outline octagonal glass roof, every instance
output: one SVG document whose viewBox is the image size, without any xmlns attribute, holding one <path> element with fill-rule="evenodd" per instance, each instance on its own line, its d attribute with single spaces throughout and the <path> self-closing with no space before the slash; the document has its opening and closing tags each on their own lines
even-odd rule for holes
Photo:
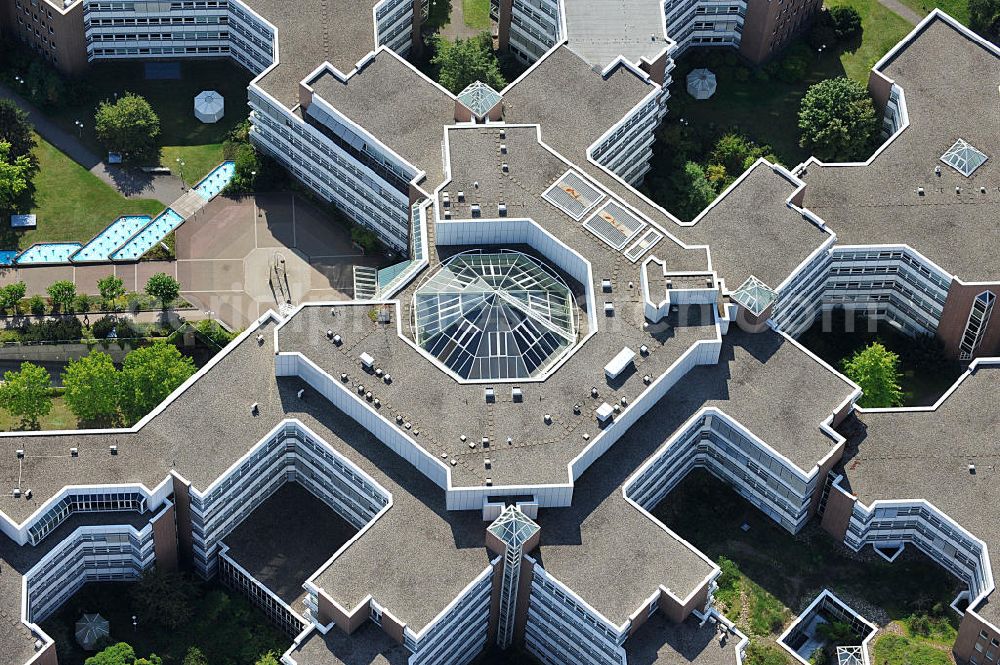
<svg viewBox="0 0 1000 665">
<path fill-rule="evenodd" d="M 463 379 L 476 380 L 529 378 L 539 373 L 576 341 L 575 300 L 569 288 L 553 271 L 529 256 L 516 252 L 495 253 L 463 253 L 448 259 L 430 279 L 415 291 L 414 300 L 416 342 L 426 351 Z"/>
</svg>

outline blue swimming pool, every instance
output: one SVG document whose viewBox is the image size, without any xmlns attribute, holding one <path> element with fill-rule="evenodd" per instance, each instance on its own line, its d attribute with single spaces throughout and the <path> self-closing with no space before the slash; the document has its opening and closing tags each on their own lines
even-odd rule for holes
<svg viewBox="0 0 1000 665">
<path fill-rule="evenodd" d="M 167 208 L 119 249 L 109 256 L 114 261 L 136 261 L 171 232 L 184 222 L 184 218 L 171 208 Z"/>
<path fill-rule="evenodd" d="M 232 179 L 235 171 L 235 163 L 231 161 L 227 161 L 222 163 L 213 170 L 193 188 L 203 199 L 210 200 L 219 194 L 229 183 Z"/>
<path fill-rule="evenodd" d="M 8 266 L 13 264 L 15 259 L 19 252 L 15 250 L 2 250 L 0 253 L 0 266 Z"/>
<path fill-rule="evenodd" d="M 82 247 L 81 243 L 72 242 L 68 243 L 41 243 L 33 245 L 18 256 L 15 260 L 15 264 L 21 265 L 28 264 L 40 264 L 63 263 L 68 262 L 70 256 Z"/>
<path fill-rule="evenodd" d="M 74 263 L 107 261 L 113 252 L 128 242 L 135 234 L 152 221 L 151 217 L 145 215 L 141 216 L 124 216 L 119 218 L 102 231 L 69 259 Z"/>
</svg>

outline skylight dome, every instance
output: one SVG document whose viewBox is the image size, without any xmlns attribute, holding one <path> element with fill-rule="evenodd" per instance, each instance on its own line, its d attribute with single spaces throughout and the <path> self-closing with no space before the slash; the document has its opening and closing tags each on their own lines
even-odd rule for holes
<svg viewBox="0 0 1000 665">
<path fill-rule="evenodd" d="M 731 299 L 741 305 L 756 316 L 761 315 L 777 298 L 777 293 L 760 280 L 751 275 L 736 291 L 731 294 Z"/>
<path fill-rule="evenodd" d="M 940 159 L 945 163 L 954 168 L 965 176 L 968 177 L 984 163 L 987 161 L 988 157 L 983 153 L 969 144 L 963 139 L 959 138 Z"/>
<path fill-rule="evenodd" d="M 516 252 L 485 254 L 471 252 L 452 256 L 414 295 L 416 343 L 463 379 L 476 380 L 529 378 L 539 373 L 576 341 L 575 300 L 568 286 L 549 269 L 527 255 Z"/>
</svg>

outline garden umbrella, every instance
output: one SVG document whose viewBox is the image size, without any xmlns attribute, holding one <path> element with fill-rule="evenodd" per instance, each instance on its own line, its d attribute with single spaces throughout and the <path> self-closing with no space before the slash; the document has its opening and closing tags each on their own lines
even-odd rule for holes
<svg viewBox="0 0 1000 665">
<path fill-rule="evenodd" d="M 224 115 L 224 97 L 216 91 L 208 90 L 210 91 L 203 91 L 196 96 L 194 102 L 194 108 L 196 117 L 201 121 L 205 123 L 214 123 L 220 120 Z"/>
<path fill-rule="evenodd" d="M 691 71 L 686 78 L 688 92 L 696 99 L 701 100 L 710 98 L 715 92 L 717 87 L 716 75 L 708 69 L 700 68 Z"/>
<path fill-rule="evenodd" d="M 94 650 L 98 642 L 109 635 L 109 622 L 98 614 L 84 614 L 82 618 L 76 623 L 75 630 L 75 634 L 77 641 L 84 650 Z"/>
</svg>

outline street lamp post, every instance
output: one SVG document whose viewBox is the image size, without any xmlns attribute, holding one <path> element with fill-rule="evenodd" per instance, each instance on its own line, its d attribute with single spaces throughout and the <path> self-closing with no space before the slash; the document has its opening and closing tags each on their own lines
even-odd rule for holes
<svg viewBox="0 0 1000 665">
<path fill-rule="evenodd" d="M 182 183 L 182 191 L 185 189 L 186 185 L 184 174 L 184 170 L 185 162 L 180 158 L 176 158 L 175 162 L 176 161 L 179 165 L 179 173 Z"/>
<path fill-rule="evenodd" d="M 82 131 L 84 127 L 84 125 L 81 120 L 77 120 L 73 123 L 78 127 L 79 135 L 82 139 Z"/>
</svg>

